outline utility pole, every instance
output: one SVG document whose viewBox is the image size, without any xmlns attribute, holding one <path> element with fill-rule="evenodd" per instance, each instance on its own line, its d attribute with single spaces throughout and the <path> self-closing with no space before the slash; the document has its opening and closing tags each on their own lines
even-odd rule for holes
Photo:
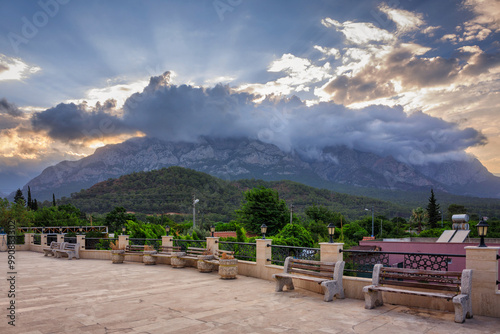
<svg viewBox="0 0 500 334">
<path fill-rule="evenodd" d="M 372 205 L 371 209 L 372 219 L 372 232 L 371 237 L 374 237 L 374 209 Z M 365 208 L 365 211 L 370 211 L 369 209 Z"/>
<path fill-rule="evenodd" d="M 193 194 L 193 205 L 192 203 L 193 207 L 193 230 L 195 227 L 195 206 L 199 201 L 199 199 L 196 199 L 195 194 Z"/>
<path fill-rule="evenodd" d="M 294 206 L 292 203 L 290 211 L 290 224 L 293 224 L 292 217 L 293 219 L 293 212 Z"/>
</svg>

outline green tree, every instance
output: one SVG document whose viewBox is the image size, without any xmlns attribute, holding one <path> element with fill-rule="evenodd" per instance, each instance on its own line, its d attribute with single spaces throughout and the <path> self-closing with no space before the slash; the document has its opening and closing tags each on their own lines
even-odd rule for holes
<svg viewBox="0 0 500 334">
<path fill-rule="evenodd" d="M 267 227 L 267 235 L 274 235 L 289 222 L 289 212 L 286 204 L 284 200 L 280 200 L 278 192 L 272 189 L 261 187 L 245 191 L 244 195 L 244 199 L 239 209 L 234 212 L 237 214 L 237 219 L 247 231 L 259 234 L 261 225 L 266 223 Z"/>
<path fill-rule="evenodd" d="M 108 227 L 109 232 L 120 232 L 123 226 L 125 226 L 128 220 L 135 221 L 137 220 L 133 214 L 127 214 L 125 208 L 121 207 L 116 207 L 106 215 L 104 224 Z"/>
<path fill-rule="evenodd" d="M 56 206 L 56 202 L 55 195 L 53 192 L 52 205 L 53 206 L 55 207 Z"/>
<path fill-rule="evenodd" d="M 438 223 L 439 222 L 441 217 L 440 216 L 439 209 L 440 211 L 440 205 L 436 203 L 436 199 L 432 188 L 431 191 L 431 196 L 429 197 L 429 201 L 427 207 L 428 222 L 431 229 L 436 228 Z"/>
<path fill-rule="evenodd" d="M 33 205 L 32 200 L 30 187 L 28 185 L 28 193 L 27 206 L 29 210 L 32 210 Z"/>
<path fill-rule="evenodd" d="M 298 224 L 287 224 L 284 228 L 277 233 L 273 238 L 273 244 L 278 244 L 283 245 L 303 247 L 314 247 L 314 241 L 310 233 L 302 226 Z"/>
<path fill-rule="evenodd" d="M 419 234 L 422 230 L 423 224 L 424 226 L 428 219 L 428 217 L 427 213 L 423 208 L 419 207 L 417 208 L 412 210 L 412 214 L 410 219 L 410 223 L 418 225 L 417 226 L 417 230 Z"/>
<path fill-rule="evenodd" d="M 365 236 L 369 236 L 369 232 L 365 229 L 357 222 L 351 222 L 351 223 L 343 225 L 343 232 L 344 238 L 358 242 Z"/>
<path fill-rule="evenodd" d="M 26 201 L 21 190 L 22 189 L 17 189 L 14 199 L 14 202 L 20 205 L 22 200 L 22 205 L 25 205 L 26 203 Z"/>
</svg>

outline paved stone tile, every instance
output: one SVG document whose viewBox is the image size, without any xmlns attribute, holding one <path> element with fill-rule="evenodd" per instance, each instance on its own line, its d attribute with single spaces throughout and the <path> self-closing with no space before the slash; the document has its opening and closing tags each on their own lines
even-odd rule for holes
<svg viewBox="0 0 500 334">
<path fill-rule="evenodd" d="M 377 333 L 387 334 L 396 333 L 500 333 L 500 319 L 476 316 L 462 324 L 453 323 L 454 313 L 387 305 L 371 310 L 364 309 L 364 301 L 347 299 L 324 303 L 322 295 L 300 289 L 279 293 L 274 292 L 274 282 L 242 276 L 235 280 L 221 280 L 216 273 L 201 274 L 194 268 L 174 269 L 167 265 L 146 266 L 140 263 L 113 264 L 109 261 L 93 260 L 69 260 L 49 258 L 35 252 L 18 252 L 16 262 L 18 274 L 16 284 L 16 327 L 8 326 L 5 315 L 9 301 L 6 297 L 6 280 L 2 279 L 0 285 L 0 309 L 4 311 L 0 318 L 0 333 L 46 334 L 79 333 L 174 333 L 178 334 L 207 333 Z M 0 271 L 5 278 L 7 272 L 6 253 L 0 253 Z"/>
</svg>

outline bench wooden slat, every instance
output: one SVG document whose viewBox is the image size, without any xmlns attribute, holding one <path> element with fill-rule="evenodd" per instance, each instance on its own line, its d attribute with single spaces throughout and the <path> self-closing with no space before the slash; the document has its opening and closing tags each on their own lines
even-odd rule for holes
<svg viewBox="0 0 500 334">
<path fill-rule="evenodd" d="M 462 277 L 462 272 L 458 271 L 449 271 L 427 270 L 419 269 L 401 268 L 387 267 L 383 267 L 380 272 L 381 276 L 386 272 L 404 273 L 413 274 L 429 275 L 438 276 Z"/>
<path fill-rule="evenodd" d="M 322 284 L 320 283 L 330 280 L 327 278 L 321 278 L 309 276 L 296 275 L 292 274 L 286 274 L 282 273 L 284 274 L 275 274 L 275 276 L 279 278 L 281 277 L 285 277 L 298 279 L 315 282 L 319 284 Z"/>
<path fill-rule="evenodd" d="M 375 286 L 370 288 L 370 290 L 379 291 L 389 292 L 414 295 L 423 296 L 442 298 L 449 300 L 456 296 L 458 294 L 451 294 L 439 293 L 420 291 L 411 290 L 397 289 L 388 288 L 388 287 Z"/>
<path fill-rule="evenodd" d="M 321 261 L 311 260 L 299 259 L 291 258 L 290 261 L 292 263 L 298 263 L 316 265 L 318 265 L 333 266 L 331 267 L 335 266 L 335 262 L 331 262 Z"/>
<path fill-rule="evenodd" d="M 437 284 L 425 283 L 416 282 L 402 281 L 392 281 L 382 280 L 381 279 L 380 284 L 385 285 L 392 285 L 399 286 L 412 287 L 426 289 L 438 290 L 453 291 L 459 292 L 461 287 L 457 286 L 441 285 Z"/>
<path fill-rule="evenodd" d="M 297 264 L 294 263 L 292 266 L 292 268 L 296 268 L 303 269 L 320 272 L 329 272 L 333 273 L 334 271 L 334 266 L 318 265 Z"/>
<path fill-rule="evenodd" d="M 315 272 L 317 271 L 306 270 L 293 267 L 291 268 L 290 268 L 289 272 L 301 274 L 311 276 L 322 277 L 326 278 L 333 279 L 333 273 Z"/>
</svg>

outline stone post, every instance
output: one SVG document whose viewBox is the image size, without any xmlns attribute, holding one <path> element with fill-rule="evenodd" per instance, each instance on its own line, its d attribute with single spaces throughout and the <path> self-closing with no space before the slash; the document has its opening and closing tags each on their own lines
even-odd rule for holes
<svg viewBox="0 0 500 334">
<path fill-rule="evenodd" d="M 80 244 L 80 250 L 84 250 L 85 248 L 85 235 L 77 235 L 76 238 L 76 242 Z"/>
<path fill-rule="evenodd" d="M 34 242 L 32 235 L 33 237 L 33 233 L 25 233 L 24 237 L 25 239 L 25 245 L 29 245 L 33 243 L 33 240 Z"/>
<path fill-rule="evenodd" d="M 332 262 L 343 261 L 343 253 L 339 251 L 343 249 L 343 247 L 344 243 L 320 243 L 320 261 L 328 262 Z"/>
<path fill-rule="evenodd" d="M 57 242 L 60 243 L 64 242 L 64 234 L 57 234 Z"/>
<path fill-rule="evenodd" d="M 41 237 L 41 243 L 42 247 L 48 246 L 47 245 L 47 234 L 43 234 L 42 232 Z"/>
<path fill-rule="evenodd" d="M 213 254 L 215 254 L 215 251 L 218 250 L 219 244 L 218 245 L 219 237 L 207 237 L 206 240 L 206 245 L 208 250 Z"/>
<path fill-rule="evenodd" d="M 129 236 L 127 235 L 119 235 L 118 237 L 118 241 L 119 249 L 125 249 L 126 247 L 129 243 Z"/>
<path fill-rule="evenodd" d="M 466 269 L 473 269 L 472 276 L 472 303 L 473 313 L 500 318 L 500 294 L 496 282 L 498 279 L 498 265 L 499 261 L 497 257 L 500 247 L 465 247 L 466 251 Z"/>
<path fill-rule="evenodd" d="M 164 235 L 166 236 L 162 236 L 162 246 L 171 247 L 173 247 L 173 236 L 171 235 L 168 236 Z"/>
<path fill-rule="evenodd" d="M 266 265 L 271 264 L 270 260 L 272 255 L 272 253 L 270 245 L 272 244 L 272 240 L 270 239 L 256 239 L 256 261 L 257 267 Z"/>
</svg>

